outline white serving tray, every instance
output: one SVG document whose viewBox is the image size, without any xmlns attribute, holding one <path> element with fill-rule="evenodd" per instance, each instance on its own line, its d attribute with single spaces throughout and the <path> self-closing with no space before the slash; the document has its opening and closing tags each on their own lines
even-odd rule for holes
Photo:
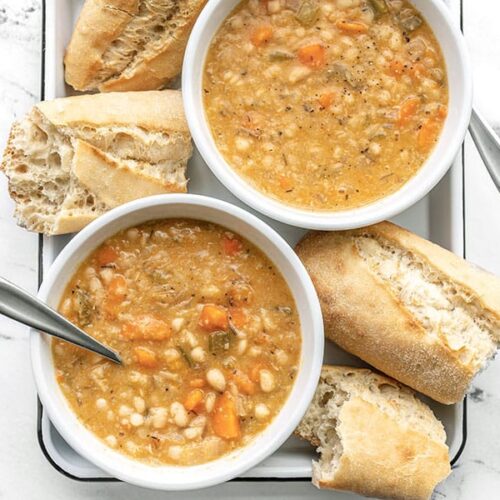
<svg viewBox="0 0 500 500">
<path fill-rule="evenodd" d="M 393 220 L 394 221 L 447 248 L 459 255 L 463 255 L 464 241 L 463 198 L 463 154 L 462 150 L 457 157 L 451 170 L 429 196 Z M 63 59 L 64 51 L 83 0 L 46 0 L 43 5 L 43 37 L 44 43 L 42 75 L 42 98 L 47 99 L 66 96 L 74 93 L 64 84 L 63 71 Z M 51 464 L 60 472 L 75 479 L 86 481 L 110 481 L 114 479 L 75 452 L 60 436 L 40 403 L 39 408 L 38 437 L 43 452 Z M 306 443 L 292 437 L 273 455 L 242 476 L 243 480 L 257 479 L 308 480 L 311 476 L 311 460 L 314 456 L 314 450 Z M 258 215 L 280 233 L 292 246 L 306 231 L 280 223 L 259 215 L 238 200 L 217 181 L 196 150 L 188 167 L 189 192 L 213 196 L 240 206 Z M 455 463 L 463 449 L 466 438 L 466 407 L 465 402 L 450 407 L 426 400 L 443 423 L 447 433 L 451 462 Z M 40 280 L 70 237 L 66 236 L 47 238 L 40 238 Z M 325 356 L 325 363 L 363 366 L 362 362 L 327 342 Z M 449 0 L 450 7 L 460 16 L 461 0 Z"/>
</svg>

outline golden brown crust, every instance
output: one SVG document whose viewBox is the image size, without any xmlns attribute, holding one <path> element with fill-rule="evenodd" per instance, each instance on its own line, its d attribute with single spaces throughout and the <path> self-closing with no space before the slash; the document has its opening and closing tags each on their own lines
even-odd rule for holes
<svg viewBox="0 0 500 500">
<path fill-rule="evenodd" d="M 117 77 L 109 80 L 99 85 L 99 90 L 103 92 L 118 91 L 149 90 L 159 89 L 163 87 L 180 74 L 187 42 L 193 26 L 198 16 L 208 0 L 191 0 L 186 8 L 190 15 L 177 28 L 174 36 L 170 36 L 162 45 L 161 49 L 150 56 L 145 57 L 130 71 L 124 72 Z"/>
<path fill-rule="evenodd" d="M 458 361 L 458 354 L 436 338 L 426 335 L 422 326 L 379 279 L 371 271 L 359 254 L 350 236 L 361 234 L 373 234 L 389 239 L 397 245 L 417 253 L 433 267 L 468 289 L 496 314 L 493 308 L 496 300 L 487 290 L 490 285 L 495 290 L 497 279 L 486 274 L 480 278 L 472 275 L 477 272 L 461 259 L 446 251 L 390 223 L 384 223 L 362 229 L 335 233 L 310 232 L 296 247 L 297 252 L 313 280 L 321 303 L 325 325 L 325 335 L 345 350 L 356 355 L 385 373 L 440 402 L 450 404 L 461 401 L 475 373 Z"/>
<path fill-rule="evenodd" d="M 338 433 L 344 448 L 332 481 L 318 481 L 317 486 L 321 488 L 330 488 L 355 492 L 362 495 L 380 498 L 414 500 L 429 499 L 436 485 L 450 474 L 448 450 L 445 444 L 434 441 L 424 434 L 402 426 L 376 406 L 358 397 L 351 399 L 342 406 L 339 417 Z"/>
<path fill-rule="evenodd" d="M 160 43 L 155 43 L 156 48 L 139 52 L 131 63 L 120 73 L 110 78 L 98 75 L 106 67 L 103 58 L 105 53 L 139 12 L 140 0 L 86 0 L 66 52 L 65 61 L 65 76 L 68 83 L 78 90 L 92 90 L 98 88 L 101 92 L 153 90 L 161 89 L 179 75 L 181 71 L 184 53 L 189 35 L 196 20 L 207 0 L 184 0 L 172 19 L 172 32 Z"/>
<path fill-rule="evenodd" d="M 133 171 L 125 165 L 118 162 L 102 151 L 83 141 L 76 139 L 73 163 L 73 172 L 80 183 L 92 193 L 110 209 L 130 201 L 144 197 L 172 192 L 183 192 L 183 187 L 163 180 L 146 175 L 139 171 Z"/>
<path fill-rule="evenodd" d="M 119 126 L 137 126 L 151 132 L 168 132 L 172 130 L 189 134 L 187 123 L 184 112 L 181 92 L 177 90 L 165 90 L 161 91 L 127 92 L 75 96 L 40 102 L 37 107 L 47 119 L 57 127 L 65 126 L 69 127 L 84 126 L 90 123 L 92 127 Z"/>
<path fill-rule="evenodd" d="M 68 84 L 77 90 L 90 90 L 95 88 L 95 80 L 98 73 L 103 68 L 102 55 L 108 47 L 119 35 L 130 21 L 131 17 L 137 13 L 140 0 L 87 0 L 84 4 L 74 29 L 73 35 L 67 48 L 64 60 L 65 68 L 65 78 Z"/>
</svg>

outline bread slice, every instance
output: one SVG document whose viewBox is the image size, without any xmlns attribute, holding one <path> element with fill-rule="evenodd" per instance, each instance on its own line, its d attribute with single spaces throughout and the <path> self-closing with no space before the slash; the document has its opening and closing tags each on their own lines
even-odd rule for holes
<svg viewBox="0 0 500 500">
<path fill-rule="evenodd" d="M 296 435 L 307 440 L 317 447 L 320 454 L 319 461 L 313 461 L 313 483 L 318 487 L 349 491 L 371 497 L 397 499 L 428 499 L 436 485 L 450 474 L 450 467 L 445 432 L 441 423 L 424 403 L 417 399 L 412 391 L 391 379 L 368 370 L 341 366 L 323 366 L 320 381 L 311 405 L 296 431 Z"/>
<path fill-rule="evenodd" d="M 153 90 L 162 88 L 178 76 L 181 70 L 185 48 L 193 25 L 207 0 L 86 0 L 79 17 L 65 55 L 65 79 L 75 89 L 84 91 L 98 89 L 104 92 L 114 91 Z"/>
<path fill-rule="evenodd" d="M 77 231 L 106 211 L 128 201 L 150 195 L 175 192 L 185 192 L 187 181 L 185 177 L 187 162 L 192 153 L 192 145 L 179 91 L 151 91 L 147 92 L 115 93 L 79 96 L 42 102 L 35 106 L 27 116 L 13 125 L 1 167 L 9 179 L 9 192 L 16 204 L 15 215 L 20 225 L 30 230 L 50 235 Z"/>
<path fill-rule="evenodd" d="M 298 245 L 296 250 L 312 278 L 320 299 L 325 323 L 325 335 L 345 349 L 392 377 L 442 403 L 451 404 L 461 400 L 474 377 L 495 353 L 500 339 L 500 279 L 470 264 L 448 251 L 389 222 L 385 222 L 362 229 L 339 232 L 309 233 Z"/>
</svg>

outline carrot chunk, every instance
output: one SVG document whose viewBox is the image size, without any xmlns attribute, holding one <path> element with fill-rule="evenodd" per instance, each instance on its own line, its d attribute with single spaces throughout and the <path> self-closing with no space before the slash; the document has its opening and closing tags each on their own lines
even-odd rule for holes
<svg viewBox="0 0 500 500">
<path fill-rule="evenodd" d="M 435 143 L 441 129 L 441 122 L 433 118 L 428 118 L 422 125 L 418 133 L 417 138 L 417 145 L 420 150 L 426 152 L 430 150 Z"/>
<path fill-rule="evenodd" d="M 134 353 L 136 357 L 138 364 L 143 367 L 148 368 L 155 368 L 157 365 L 157 360 L 156 355 L 153 351 L 149 349 L 144 347 L 139 346 L 134 348 Z"/>
<path fill-rule="evenodd" d="M 190 387 L 197 388 L 203 388 L 205 385 L 205 380 L 202 378 L 193 378 L 189 383 Z"/>
<path fill-rule="evenodd" d="M 201 404 L 204 399 L 204 393 L 205 392 L 198 388 L 189 392 L 186 397 L 183 404 L 187 411 L 197 411 L 201 410 Z"/>
<path fill-rule="evenodd" d="M 259 47 L 267 43 L 271 40 L 273 33 L 272 27 L 267 25 L 263 25 L 265 26 L 260 26 L 253 30 L 250 36 L 251 43 L 255 46 Z"/>
<path fill-rule="evenodd" d="M 118 253 L 112 247 L 108 246 L 104 246 L 97 252 L 96 256 L 98 264 L 102 266 L 108 265 L 116 261 L 118 257 Z"/>
<path fill-rule="evenodd" d="M 256 387 L 254 382 L 250 379 L 248 375 L 241 371 L 237 370 L 233 377 L 234 382 L 241 393 L 247 395 L 253 395 L 256 391 Z"/>
<path fill-rule="evenodd" d="M 409 97 L 403 101 L 399 109 L 399 114 L 397 124 L 400 126 L 406 125 L 411 119 L 415 114 L 420 104 L 420 99 L 417 97 Z"/>
<path fill-rule="evenodd" d="M 335 100 L 335 93 L 331 92 L 328 92 L 321 94 L 318 100 L 321 107 L 323 108 L 327 108 L 333 104 Z"/>
<path fill-rule="evenodd" d="M 279 184 L 282 189 L 286 191 L 293 189 L 294 185 L 294 184 L 293 180 L 289 177 L 284 175 L 280 175 L 279 178 Z"/>
<path fill-rule="evenodd" d="M 133 322 L 127 322 L 122 325 L 122 336 L 129 340 L 138 340 L 161 341 L 170 338 L 171 332 L 169 325 L 163 321 L 149 315 L 137 316 Z"/>
<path fill-rule="evenodd" d="M 302 47 L 298 50 L 298 55 L 299 61 L 303 64 L 315 69 L 321 68 L 325 65 L 326 59 L 326 50 L 322 45 L 318 44 L 315 44 Z"/>
<path fill-rule="evenodd" d="M 447 117 L 448 113 L 448 107 L 444 105 L 439 105 L 436 113 L 438 118 L 443 120 Z"/>
<path fill-rule="evenodd" d="M 238 238 L 234 238 L 224 237 L 222 240 L 222 244 L 224 253 L 229 256 L 233 256 L 240 252 L 243 248 L 243 244 L 242 243 Z"/>
<path fill-rule="evenodd" d="M 415 80 L 417 80 L 424 76 L 426 76 L 428 72 L 427 67 L 423 64 L 418 62 L 413 64 L 410 68 L 409 73 L 411 78 Z"/>
<path fill-rule="evenodd" d="M 364 23 L 357 21 L 340 20 L 336 22 L 336 27 L 341 31 L 349 35 L 353 35 L 365 33 L 368 31 L 368 26 Z"/>
<path fill-rule="evenodd" d="M 246 324 L 247 320 L 247 316 L 245 311 L 241 308 L 237 308 L 233 307 L 235 308 L 230 308 L 229 312 L 229 316 L 233 325 L 237 328 L 241 328 Z"/>
<path fill-rule="evenodd" d="M 227 312 L 225 308 L 218 306 L 209 304 L 204 306 L 199 318 L 199 326 L 207 331 L 223 330 L 227 330 L 229 325 Z"/>
<path fill-rule="evenodd" d="M 211 422 L 213 430 L 216 435 L 225 439 L 235 439 L 239 438 L 241 434 L 239 418 L 237 412 L 236 403 L 232 395 L 227 391 L 216 399 L 213 411 L 211 415 Z"/>
<path fill-rule="evenodd" d="M 388 74 L 397 78 L 403 75 L 405 68 L 404 64 L 399 60 L 395 59 L 389 63 L 388 70 Z"/>
</svg>

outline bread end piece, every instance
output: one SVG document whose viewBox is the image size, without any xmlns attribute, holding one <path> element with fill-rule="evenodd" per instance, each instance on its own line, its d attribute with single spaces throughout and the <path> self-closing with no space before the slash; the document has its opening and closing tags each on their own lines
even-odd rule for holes
<svg viewBox="0 0 500 500">
<path fill-rule="evenodd" d="M 361 495 L 395 499 L 428 499 L 436 485 L 451 473 L 443 426 L 426 405 L 416 398 L 412 391 L 391 379 L 365 369 L 336 366 L 324 366 L 318 388 L 308 411 L 296 431 L 297 435 L 317 447 L 320 454 L 320 460 L 313 463 L 313 482 L 317 487 L 356 492 Z"/>
<path fill-rule="evenodd" d="M 462 400 L 475 374 L 484 367 L 495 352 L 500 336 L 500 279 L 476 268 L 450 252 L 389 222 L 385 222 L 357 230 L 334 232 L 311 232 L 297 245 L 296 250 L 312 279 L 320 300 L 325 324 L 325 335 L 340 346 L 390 376 L 444 404 L 452 404 Z"/>
</svg>

